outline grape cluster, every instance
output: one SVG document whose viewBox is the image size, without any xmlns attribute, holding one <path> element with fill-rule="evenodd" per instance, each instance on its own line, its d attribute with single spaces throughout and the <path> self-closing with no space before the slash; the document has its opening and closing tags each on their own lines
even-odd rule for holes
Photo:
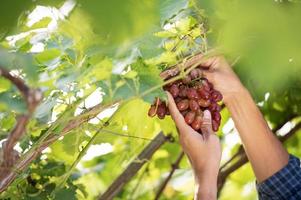
<svg viewBox="0 0 301 200">
<path fill-rule="evenodd" d="M 219 91 L 215 90 L 212 84 L 206 78 L 202 77 L 202 70 L 198 68 L 195 68 L 184 78 L 182 80 L 178 80 L 163 87 L 163 89 L 170 92 L 174 99 L 178 109 L 183 116 L 187 124 L 188 124 L 195 130 L 201 133 L 201 129 L 203 116 L 203 111 L 207 109 L 211 112 L 212 120 L 212 128 L 214 132 L 218 131 L 220 125 L 221 119 L 221 113 L 220 115 L 221 108 L 218 103 L 223 99 L 222 95 Z M 166 103 L 158 98 L 156 98 L 155 102 L 151 106 L 148 112 L 149 117 L 153 117 L 157 115 L 159 119 L 164 119 L 165 115 L 169 115 L 169 111 L 166 105 Z"/>
</svg>

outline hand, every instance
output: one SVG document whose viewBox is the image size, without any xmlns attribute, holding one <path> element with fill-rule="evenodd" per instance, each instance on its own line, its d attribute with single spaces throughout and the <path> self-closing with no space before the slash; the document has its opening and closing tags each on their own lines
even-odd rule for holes
<svg viewBox="0 0 301 200">
<path fill-rule="evenodd" d="M 170 113 L 179 131 L 179 140 L 184 152 L 185 152 L 189 159 L 191 164 L 194 171 L 196 182 L 197 188 L 196 195 L 196 199 L 216 199 L 217 178 L 218 174 L 221 157 L 221 148 L 220 143 L 218 137 L 214 133 L 212 129 L 211 119 L 211 115 L 208 110 L 204 111 L 203 125 L 201 126 L 202 135 L 197 132 L 187 125 L 183 117 L 177 108 L 173 98 L 170 93 L 167 92 L 168 98 L 168 105 Z"/>
<path fill-rule="evenodd" d="M 225 59 L 225 58 L 221 56 L 218 56 L 209 58 L 203 63 L 200 65 L 206 70 L 203 70 L 203 73 L 214 86 L 216 90 L 220 91 L 223 95 L 225 104 L 227 104 L 230 97 L 234 95 L 235 94 L 240 93 L 243 89 L 244 88 L 239 79 Z"/>
</svg>

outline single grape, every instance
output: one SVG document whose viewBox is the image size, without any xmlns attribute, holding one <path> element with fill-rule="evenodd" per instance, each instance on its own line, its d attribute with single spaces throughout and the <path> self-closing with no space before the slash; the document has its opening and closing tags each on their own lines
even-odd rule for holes
<svg viewBox="0 0 301 200">
<path fill-rule="evenodd" d="M 210 97 L 210 92 L 206 91 L 202 86 L 202 88 L 198 90 L 199 94 L 202 99 L 208 100 Z"/>
<path fill-rule="evenodd" d="M 188 99 L 185 99 L 181 100 L 181 101 L 177 103 L 177 107 L 179 110 L 180 111 L 187 110 L 189 106 L 189 100 Z"/>
<path fill-rule="evenodd" d="M 214 120 L 212 120 L 212 128 L 214 132 L 217 132 L 219 128 L 219 126 L 218 122 L 217 122 Z"/>
<path fill-rule="evenodd" d="M 202 125 L 202 117 L 198 115 L 197 115 L 191 125 L 192 128 L 197 131 L 198 129 L 199 131 Z"/>
<path fill-rule="evenodd" d="M 148 112 L 148 116 L 150 117 L 154 117 L 155 116 L 157 112 L 156 107 L 155 105 L 152 105 L 149 110 Z"/>
<path fill-rule="evenodd" d="M 174 98 L 176 98 L 179 94 L 180 91 L 178 86 L 175 84 L 173 84 L 169 89 L 169 91 Z"/>
<path fill-rule="evenodd" d="M 190 99 L 189 102 L 189 108 L 193 111 L 197 111 L 199 109 L 199 105 L 197 101 L 193 99 Z"/>
<path fill-rule="evenodd" d="M 179 95 L 178 96 L 182 97 L 186 97 L 187 95 L 187 87 L 183 85 L 182 84 L 179 88 L 180 92 L 179 90 Z"/>
<path fill-rule="evenodd" d="M 193 88 L 188 88 L 187 91 L 187 97 L 190 99 L 197 99 L 198 97 L 197 91 Z"/>
<path fill-rule="evenodd" d="M 166 114 L 167 108 L 165 104 L 162 104 L 158 106 L 157 110 L 157 114 L 160 119 L 164 119 L 164 118 Z"/>
<path fill-rule="evenodd" d="M 217 112 L 221 111 L 221 109 L 220 104 L 219 106 L 216 102 L 212 102 L 209 107 L 209 110 L 212 112 L 217 111 Z"/>
<path fill-rule="evenodd" d="M 216 121 L 216 122 L 220 122 L 221 120 L 221 116 L 219 112 L 213 112 L 212 115 L 212 119 Z"/>
<path fill-rule="evenodd" d="M 200 106 L 204 108 L 209 107 L 211 103 L 210 100 L 200 99 L 198 99 L 198 102 L 199 106 Z"/>
<path fill-rule="evenodd" d="M 212 90 L 211 92 L 211 96 L 212 100 L 215 100 L 213 101 L 218 102 L 222 100 L 222 98 L 223 98 L 221 93 L 220 92 L 216 90 Z"/>
<path fill-rule="evenodd" d="M 192 111 L 189 111 L 185 116 L 185 122 L 188 124 L 190 124 L 194 121 L 196 113 Z"/>
</svg>

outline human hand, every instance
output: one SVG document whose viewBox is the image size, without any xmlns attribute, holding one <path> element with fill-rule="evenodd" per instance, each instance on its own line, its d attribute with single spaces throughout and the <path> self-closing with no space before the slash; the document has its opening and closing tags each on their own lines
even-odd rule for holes
<svg viewBox="0 0 301 200">
<path fill-rule="evenodd" d="M 211 57 L 205 60 L 200 66 L 204 69 L 203 73 L 208 80 L 214 85 L 214 88 L 222 93 L 225 104 L 227 104 L 231 96 L 241 93 L 244 89 L 244 87 L 237 76 L 232 69 L 224 57 L 220 56 L 214 56 L 216 57 Z"/>
<path fill-rule="evenodd" d="M 170 113 L 172 117 L 175 122 L 179 132 L 179 140 L 184 152 L 185 152 L 189 159 L 191 164 L 194 171 L 196 182 L 197 189 L 196 194 L 196 199 L 216 199 L 217 178 L 218 174 L 221 157 L 221 147 L 220 142 L 218 138 L 214 133 L 212 129 L 211 119 L 211 115 L 208 110 L 204 111 L 204 116 L 202 126 L 201 128 L 202 134 L 200 134 L 193 129 L 187 124 L 177 108 L 173 98 L 170 93 L 167 92 L 168 98 L 168 105 Z"/>
</svg>

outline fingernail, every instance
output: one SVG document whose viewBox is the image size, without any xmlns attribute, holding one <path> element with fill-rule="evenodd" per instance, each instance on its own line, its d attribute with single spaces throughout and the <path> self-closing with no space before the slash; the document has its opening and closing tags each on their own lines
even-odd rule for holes
<svg viewBox="0 0 301 200">
<path fill-rule="evenodd" d="M 210 119 L 210 114 L 211 116 L 210 111 L 206 110 L 205 110 L 204 113 L 204 118 L 209 119 Z"/>
</svg>

